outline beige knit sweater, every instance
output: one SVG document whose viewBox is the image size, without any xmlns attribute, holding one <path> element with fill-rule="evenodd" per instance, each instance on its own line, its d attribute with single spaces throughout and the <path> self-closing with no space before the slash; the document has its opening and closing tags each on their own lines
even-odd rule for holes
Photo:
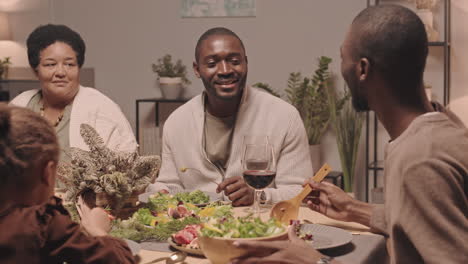
<svg viewBox="0 0 468 264">
<path fill-rule="evenodd" d="M 389 247 L 391 254 L 391 263 L 444 263 L 468 263 L 468 200 L 467 196 L 468 176 L 468 131 L 452 122 L 444 113 L 431 113 L 419 117 L 414 120 L 404 133 L 386 146 L 385 173 L 385 205 L 375 207 L 371 220 L 371 227 L 375 230 L 389 235 Z"/>
<path fill-rule="evenodd" d="M 291 105 L 280 99 L 251 87 L 246 87 L 240 104 L 234 129 L 230 156 L 225 173 L 221 172 L 208 160 L 202 143 L 204 122 L 204 109 L 203 96 L 199 95 L 180 107 L 170 115 L 164 126 L 162 153 L 162 166 L 155 184 L 149 186 L 147 191 L 155 191 L 165 189 L 174 192 L 199 189 L 208 192 L 214 192 L 217 186 L 213 181 L 219 183 L 228 177 L 241 176 L 243 172 L 241 162 L 244 135 L 248 134 L 267 135 L 273 147 L 277 162 L 277 172 L 275 181 L 271 187 L 265 189 L 267 201 L 276 202 L 293 197 L 299 193 L 305 180 L 313 175 L 306 132 L 298 111 Z M 200 173 L 190 170 L 183 172 L 179 170 L 184 167 L 199 169 Z"/>
</svg>

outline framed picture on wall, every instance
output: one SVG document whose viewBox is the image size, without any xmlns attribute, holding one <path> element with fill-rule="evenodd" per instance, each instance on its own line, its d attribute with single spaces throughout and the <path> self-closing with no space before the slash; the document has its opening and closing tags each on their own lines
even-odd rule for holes
<svg viewBox="0 0 468 264">
<path fill-rule="evenodd" d="M 181 0 L 181 8 L 180 12 L 182 17 L 254 17 L 256 13 L 255 0 Z"/>
</svg>

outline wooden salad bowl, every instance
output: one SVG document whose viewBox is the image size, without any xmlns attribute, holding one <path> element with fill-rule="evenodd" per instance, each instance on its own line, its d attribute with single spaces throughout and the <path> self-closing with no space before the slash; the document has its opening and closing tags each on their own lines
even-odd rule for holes
<svg viewBox="0 0 468 264">
<path fill-rule="evenodd" d="M 248 238 L 231 238 L 211 237 L 201 236 L 198 238 L 200 246 L 202 250 L 204 255 L 210 260 L 212 264 L 222 264 L 229 263 L 233 257 L 234 258 L 244 255 L 246 252 L 245 250 L 233 246 L 233 241 L 269 241 L 286 240 L 288 236 L 288 231 L 285 227 L 285 231 L 279 234 L 272 236 L 268 237 Z"/>
</svg>

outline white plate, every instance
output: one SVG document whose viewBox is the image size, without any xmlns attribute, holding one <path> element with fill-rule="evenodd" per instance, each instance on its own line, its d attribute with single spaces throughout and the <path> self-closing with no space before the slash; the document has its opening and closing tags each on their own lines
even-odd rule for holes
<svg viewBox="0 0 468 264">
<path fill-rule="evenodd" d="M 309 243 L 316 249 L 325 249 L 332 248 L 344 245 L 349 243 L 352 239 L 351 233 L 339 228 L 328 226 L 316 224 L 302 224 L 300 228 L 301 232 L 307 233 L 308 234 L 312 234 L 312 241 L 306 241 Z"/>
<path fill-rule="evenodd" d="M 171 246 L 177 249 L 177 250 L 185 252 L 191 254 L 204 257 L 204 255 L 201 249 L 194 249 L 188 248 L 178 245 L 173 241 L 172 237 L 169 237 L 167 241 L 169 244 Z"/>
</svg>

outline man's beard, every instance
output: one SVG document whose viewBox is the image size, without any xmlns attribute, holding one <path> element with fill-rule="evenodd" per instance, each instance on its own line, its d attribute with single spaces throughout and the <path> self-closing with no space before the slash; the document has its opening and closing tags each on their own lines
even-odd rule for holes
<svg viewBox="0 0 468 264">
<path fill-rule="evenodd" d="M 358 82 L 357 81 L 353 83 L 355 84 L 348 83 L 348 86 L 350 90 L 352 98 L 352 104 L 354 108 L 357 112 L 363 112 L 368 111 L 370 110 L 369 105 L 366 99 L 363 95 L 360 94 L 360 92 L 364 88 L 360 87 L 360 86 Z"/>
<path fill-rule="evenodd" d="M 370 109 L 368 103 L 364 98 L 357 96 L 352 96 L 352 104 L 354 108 L 357 112 L 362 112 L 369 111 Z"/>
</svg>

